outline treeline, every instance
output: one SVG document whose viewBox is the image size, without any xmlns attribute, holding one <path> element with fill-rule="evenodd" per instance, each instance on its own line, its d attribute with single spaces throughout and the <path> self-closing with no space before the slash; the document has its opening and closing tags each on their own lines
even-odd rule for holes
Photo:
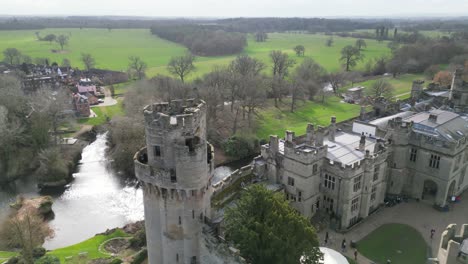
<svg viewBox="0 0 468 264">
<path fill-rule="evenodd" d="M 164 39 L 178 43 L 179 43 L 185 46 L 194 54 L 202 56 L 214 56 L 235 54 L 241 52 L 247 44 L 247 40 L 245 35 L 241 33 L 224 31 L 217 26 L 184 25 L 167 25 L 163 26 L 155 26 L 150 29 L 152 33 Z"/>
<path fill-rule="evenodd" d="M 45 88 L 29 94 L 23 92 L 20 81 L 12 76 L 0 75 L 0 120 L 0 183 L 10 182 L 20 177 L 34 174 L 39 182 L 45 183 L 62 182 L 69 177 L 74 165 L 71 161 L 75 159 L 79 149 L 65 148 L 59 146 L 59 127 L 70 117 L 65 114 L 71 107 L 69 94 L 65 89 L 54 90 Z"/>
<path fill-rule="evenodd" d="M 383 21 L 369 20 L 335 19 L 313 18 L 232 18 L 230 19 L 226 19 L 218 20 L 217 23 L 224 26 L 228 31 L 232 31 L 248 33 L 255 32 L 273 32 L 296 31 L 319 32 L 328 32 L 347 31 L 372 28 L 378 23 L 381 25 Z M 386 22 L 385 26 L 393 26 L 390 22 Z"/>
</svg>

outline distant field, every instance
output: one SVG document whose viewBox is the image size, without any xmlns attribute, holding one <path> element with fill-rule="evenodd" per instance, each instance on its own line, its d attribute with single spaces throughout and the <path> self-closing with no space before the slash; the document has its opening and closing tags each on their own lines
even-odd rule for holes
<svg viewBox="0 0 468 264">
<path fill-rule="evenodd" d="M 51 62 L 55 61 L 59 63 L 65 58 L 69 59 L 73 66 L 83 67 L 80 57 L 82 53 L 90 53 L 96 58 L 96 67 L 123 71 L 127 68 L 129 56 L 140 56 L 149 66 L 147 73 L 150 77 L 159 74 L 167 74 L 166 66 L 172 56 L 182 55 L 187 49 L 178 44 L 167 41 L 150 34 L 149 30 L 141 29 L 116 29 L 109 31 L 105 29 L 46 29 L 38 31 L 42 37 L 48 34 L 64 34 L 70 36 L 70 43 L 66 48 L 65 54 L 54 53 L 50 50 L 60 50 L 59 44 L 40 41 L 36 39 L 35 30 L 13 31 L 0 31 L 0 51 L 11 47 L 18 48 L 21 52 L 34 58 L 39 57 L 48 57 Z M 324 45 L 328 36 L 316 34 L 271 33 L 267 42 L 257 44 L 251 36 L 244 52 L 270 65 L 268 55 L 271 50 L 281 50 L 290 53 L 292 57 L 296 57 L 293 51 L 293 47 L 300 44 L 306 47 L 306 56 L 311 57 L 329 71 L 335 71 L 340 69 L 340 50 L 347 45 L 354 45 L 356 39 L 334 37 L 334 44 L 331 48 Z M 234 55 L 219 57 L 199 57 L 196 63 L 197 71 L 189 77 L 194 78 L 210 71 L 217 65 L 226 65 L 236 57 Z M 385 42 L 379 43 L 373 40 L 366 40 L 368 47 L 364 50 L 365 58 L 357 67 L 362 68 L 366 61 L 374 58 L 389 55 L 390 52 Z M 304 58 L 297 58 L 298 64 Z"/>
<path fill-rule="evenodd" d="M 383 77 L 383 79 L 386 79 L 389 83 L 393 85 L 394 89 L 394 94 L 397 98 L 401 99 L 405 99 L 410 97 L 411 88 L 413 80 L 425 80 L 425 77 L 421 74 L 403 74 L 394 78 L 390 76 L 386 77 Z M 354 86 L 363 86 L 367 90 L 378 80 L 370 80 L 354 84 Z M 340 92 L 346 92 L 346 89 L 351 87 L 347 86 Z"/>
<path fill-rule="evenodd" d="M 433 38 L 437 38 L 445 36 L 449 36 L 452 34 L 446 31 L 432 30 L 425 30 L 423 31 L 417 31 L 420 33 L 428 37 Z M 356 30 L 356 32 L 364 32 L 375 33 L 375 29 L 366 29 L 362 30 Z M 394 35 L 394 29 L 389 29 L 389 38 L 392 39 Z M 397 32 L 408 34 L 412 32 L 408 32 L 400 30 Z"/>
<path fill-rule="evenodd" d="M 336 116 L 338 122 L 340 122 L 358 116 L 360 111 L 360 106 L 355 104 L 341 103 L 339 98 L 335 96 L 331 96 L 326 99 L 325 103 L 314 101 L 309 101 L 299 102 L 298 107 L 294 113 L 290 113 L 290 99 L 283 100 L 284 105 L 279 108 L 274 107 L 272 100 L 269 100 L 269 106 L 259 111 L 258 126 L 256 133 L 257 137 L 261 139 L 266 139 L 271 135 L 284 136 L 285 131 L 288 130 L 294 131 L 298 135 L 305 134 L 306 128 L 308 123 L 312 123 L 316 125 L 329 126 L 331 116 Z"/>
</svg>

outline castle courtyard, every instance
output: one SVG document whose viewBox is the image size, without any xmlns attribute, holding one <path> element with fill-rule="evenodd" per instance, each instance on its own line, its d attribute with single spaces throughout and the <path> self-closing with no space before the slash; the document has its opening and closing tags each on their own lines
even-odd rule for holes
<svg viewBox="0 0 468 264">
<path fill-rule="evenodd" d="M 382 225 L 392 223 L 406 224 L 418 230 L 426 242 L 431 247 L 432 256 L 436 256 L 440 242 L 441 234 L 446 228 L 449 223 L 455 223 L 459 225 L 465 223 L 468 218 L 468 195 L 465 191 L 461 196 L 461 201 L 458 203 L 451 203 L 449 212 L 441 212 L 436 210 L 429 204 L 412 200 L 404 202 L 392 207 L 385 207 L 370 216 L 346 233 L 337 233 L 330 229 L 320 231 L 319 236 L 321 245 L 324 245 L 325 233 L 329 231 L 329 242 L 326 246 L 341 251 L 341 241 L 346 238 L 347 246 L 345 255 L 354 260 L 354 249 L 350 248 L 350 241 L 359 241 Z M 375 263 L 358 253 L 358 264 L 370 264 Z M 430 237 L 431 229 L 435 229 L 435 233 L 432 239 Z"/>
</svg>

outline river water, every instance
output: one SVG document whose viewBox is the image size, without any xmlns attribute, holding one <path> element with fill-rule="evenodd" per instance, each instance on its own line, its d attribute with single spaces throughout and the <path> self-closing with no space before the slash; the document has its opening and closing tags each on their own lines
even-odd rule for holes
<svg viewBox="0 0 468 264">
<path fill-rule="evenodd" d="M 142 220 L 144 216 L 142 193 L 135 180 L 124 180 L 109 169 L 109 162 L 106 158 L 106 134 L 100 134 L 93 143 L 84 148 L 79 166 L 70 187 L 63 192 L 51 194 L 54 199 L 53 210 L 56 216 L 50 223 L 55 232 L 54 237 L 46 241 L 44 245 L 45 249 L 53 249 L 63 247 L 77 243 L 112 228 L 119 227 L 131 222 Z M 9 203 L 13 202 L 16 196 L 20 194 L 29 197 L 39 196 L 38 191 L 33 181 L 23 181 L 11 186 L 0 189 L 0 219 L 7 214 Z M 249 160 L 243 160 L 229 165 L 216 168 L 213 182 L 220 181 L 234 170 L 247 164 Z"/>
</svg>

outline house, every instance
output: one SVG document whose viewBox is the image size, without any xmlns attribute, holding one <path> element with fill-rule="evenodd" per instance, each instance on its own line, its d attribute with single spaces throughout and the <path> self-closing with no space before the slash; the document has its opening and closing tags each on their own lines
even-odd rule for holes
<svg viewBox="0 0 468 264">
<path fill-rule="evenodd" d="M 91 113 L 90 110 L 90 105 L 87 97 L 78 93 L 74 94 L 73 95 L 73 105 L 75 112 L 77 116 L 85 117 L 89 117 Z"/>
<path fill-rule="evenodd" d="M 76 86 L 78 90 L 78 93 L 83 94 L 90 93 L 94 95 L 97 92 L 96 87 L 93 83 L 89 78 L 83 78 L 85 79 L 80 79 L 80 80 Z"/>
</svg>

